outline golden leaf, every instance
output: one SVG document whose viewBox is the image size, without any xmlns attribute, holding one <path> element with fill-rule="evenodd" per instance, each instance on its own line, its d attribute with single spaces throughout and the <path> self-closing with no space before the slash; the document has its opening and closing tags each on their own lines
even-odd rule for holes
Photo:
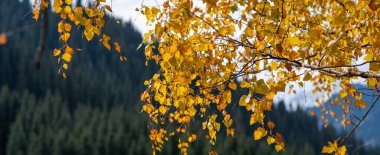
<svg viewBox="0 0 380 155">
<path fill-rule="evenodd" d="M 292 36 L 294 37 L 291 37 L 287 39 L 288 43 L 292 46 L 298 45 L 300 41 L 298 37 L 296 36 Z"/>
<path fill-rule="evenodd" d="M 110 6 L 109 5 L 105 5 L 105 7 L 108 11 L 112 12 L 112 10 Z"/>
<path fill-rule="evenodd" d="M 237 84 L 233 82 L 230 82 L 228 85 L 230 89 L 235 90 L 237 89 Z"/>
<path fill-rule="evenodd" d="M 276 151 L 278 152 L 282 150 L 283 150 L 283 146 L 281 145 L 276 145 L 275 148 Z"/>
<path fill-rule="evenodd" d="M 118 53 L 122 52 L 121 51 L 120 45 L 116 42 L 114 44 L 115 51 Z"/>
<path fill-rule="evenodd" d="M 68 53 L 64 53 L 62 56 L 62 59 L 66 61 L 66 62 L 70 62 L 72 58 L 72 55 Z"/>
<path fill-rule="evenodd" d="M 33 19 L 35 19 L 37 21 L 39 19 L 40 9 L 37 9 L 33 11 Z"/>
<path fill-rule="evenodd" d="M 66 23 L 65 22 L 64 27 L 65 32 L 70 32 L 72 27 L 70 24 Z"/>
<path fill-rule="evenodd" d="M 65 63 L 61 66 L 66 70 L 68 69 L 68 64 Z"/>
<path fill-rule="evenodd" d="M 66 43 L 68 41 L 70 37 L 70 33 L 64 33 L 60 36 L 60 40 L 61 40 Z"/>
<path fill-rule="evenodd" d="M 54 56 L 59 56 L 61 54 L 61 50 L 59 49 L 55 49 L 53 53 Z"/>
<path fill-rule="evenodd" d="M 0 45 L 5 45 L 7 42 L 7 36 L 4 34 L 0 34 Z"/>
<path fill-rule="evenodd" d="M 275 141 L 275 139 L 274 138 L 269 136 L 267 139 L 267 142 L 269 145 L 274 143 Z"/>
<path fill-rule="evenodd" d="M 111 47 L 109 43 L 110 37 L 105 34 L 103 34 L 103 37 L 102 42 L 105 47 L 109 50 L 111 50 Z"/>
<path fill-rule="evenodd" d="M 267 132 L 264 128 L 261 127 L 257 128 L 254 132 L 254 140 L 259 140 L 263 137 L 267 135 Z"/>
<path fill-rule="evenodd" d="M 74 54 L 74 51 L 71 47 L 67 46 L 65 50 L 65 53 L 67 53 L 71 55 Z"/>
<path fill-rule="evenodd" d="M 65 2 L 67 5 L 71 5 L 72 4 L 72 0 L 65 0 Z"/>
</svg>

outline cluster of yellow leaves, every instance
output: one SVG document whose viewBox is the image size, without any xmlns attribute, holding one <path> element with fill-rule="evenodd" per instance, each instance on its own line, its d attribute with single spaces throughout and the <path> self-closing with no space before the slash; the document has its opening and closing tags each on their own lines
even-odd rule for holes
<svg viewBox="0 0 380 155">
<path fill-rule="evenodd" d="M 273 122 L 269 121 L 268 123 L 267 121 L 267 126 L 269 130 L 269 136 L 266 135 L 268 135 L 268 131 L 264 128 L 263 127 L 259 127 L 255 130 L 253 136 L 254 134 L 254 140 L 261 140 L 262 138 L 267 136 L 266 140 L 268 144 L 269 145 L 270 145 L 274 144 L 276 152 L 277 151 L 285 150 L 284 149 L 284 143 L 282 139 L 282 135 L 278 133 L 277 132 L 274 136 L 272 133 L 274 128 L 275 128 L 275 124 Z"/>
<path fill-rule="evenodd" d="M 251 113 L 249 123 L 258 127 L 253 132 L 253 139 L 258 140 L 266 138 L 267 143 L 274 146 L 277 151 L 285 150 L 281 134 L 273 132 L 275 126 L 265 114 L 272 109 L 273 98 L 280 92 L 297 93 L 295 87 L 304 87 L 304 82 L 310 82 L 314 87 L 312 93 L 324 93 L 323 97 L 316 100 L 324 113 L 321 117 L 328 124 L 325 114 L 337 117 L 335 112 L 324 104 L 324 99 L 330 97 L 338 82 L 341 88 L 340 99 L 333 100 L 329 105 L 340 106 L 346 115 L 352 107 L 366 108 L 366 103 L 361 100 L 363 94 L 354 87 L 352 81 L 364 76 L 369 87 L 376 88 L 379 83 L 380 57 L 380 17 L 379 12 L 380 4 L 378 0 L 341 0 L 337 1 L 299 0 L 203 0 L 196 5 L 192 0 L 166 0 L 161 6 L 142 6 L 138 11 L 145 15 L 148 25 L 153 25 L 153 29 L 145 33 L 142 44 L 146 44 L 145 51 L 147 61 L 155 61 L 160 67 L 160 71 L 144 83 L 148 89 L 141 94 L 142 108 L 152 121 L 149 125 L 154 151 L 161 151 L 166 135 L 189 134 L 187 128 L 197 120 L 202 119 L 202 129 L 208 131 L 206 137 L 214 146 L 219 131 L 224 127 L 227 135 L 234 136 L 233 120 L 230 110 L 237 104 Z M 104 23 L 104 10 L 112 11 L 110 7 L 102 4 L 105 0 L 96 0 L 92 8 L 70 7 L 71 0 L 54 0 L 53 5 L 55 11 L 61 15 L 61 39 L 65 44 L 65 53 L 55 49 L 54 55 L 60 55 L 63 60 L 70 63 L 73 50 L 66 43 L 70 37 L 68 21 L 84 27 L 83 33 L 87 40 L 92 40 L 95 35 L 100 36 Z M 38 19 L 40 9 L 46 9 L 49 0 L 36 0 L 34 7 L 34 19 Z M 341 154 L 345 152 L 345 146 L 338 147 L 335 142 L 324 148 L 323 152 Z M 189 135 L 187 140 L 179 139 L 179 148 L 184 155 L 189 143 L 196 139 Z M 246 90 L 247 94 L 241 96 L 239 103 L 232 102 L 233 92 L 239 89 Z M 111 50 L 110 38 L 103 33 L 101 41 L 107 49 Z M 168 125 L 178 126 L 177 130 L 171 132 L 163 129 Z M 120 45 L 114 42 L 114 49 L 120 54 Z M 347 125 L 351 122 L 343 115 L 343 124 Z M 365 64 L 369 64 L 369 71 L 360 69 Z M 357 64 L 364 57 L 365 63 Z M 211 150 L 209 154 L 216 154 Z"/>
<path fill-rule="evenodd" d="M 216 122 L 216 119 L 218 115 L 215 114 L 209 117 L 208 121 L 202 123 L 202 127 L 203 129 L 207 129 L 209 132 L 209 136 L 210 142 L 213 146 L 215 144 L 216 138 L 216 134 L 219 130 L 220 132 L 220 127 L 221 127 L 220 123 Z"/>
<path fill-rule="evenodd" d="M 154 146 L 156 146 L 152 149 L 159 151 L 161 151 L 163 147 L 164 141 L 166 141 L 169 139 L 165 136 L 166 132 L 164 129 L 157 130 L 155 129 L 151 129 L 153 130 L 150 130 L 150 133 L 149 138 L 154 142 Z"/>
<path fill-rule="evenodd" d="M 191 126 L 195 119 L 203 119 L 202 128 L 208 131 L 206 136 L 212 145 L 216 142 L 217 133 L 224 127 L 228 135 L 234 136 L 233 119 L 228 109 L 235 104 L 232 100 L 232 92 L 238 89 L 248 89 L 248 94 L 241 96 L 238 104 L 251 113 L 250 125 L 260 125 L 253 133 L 255 140 L 260 140 L 266 137 L 268 144 L 274 144 L 276 151 L 284 150 L 284 144 L 281 139 L 281 135 L 273 132 L 274 122 L 270 123 L 270 127 L 264 125 L 270 120 L 266 116 L 266 112 L 270 111 L 275 95 L 280 92 L 285 92 L 285 88 L 289 88 L 288 93 L 297 93 L 295 87 L 304 87 L 304 81 L 314 84 L 313 93 L 324 93 L 323 97 L 316 100 L 327 114 L 337 117 L 335 112 L 327 108 L 323 103 L 323 99 L 331 96 L 332 90 L 336 87 L 333 83 L 338 81 L 342 90 L 340 94 L 342 99 L 331 103 L 342 108 L 347 114 L 352 102 L 355 107 L 366 108 L 366 103 L 360 99 L 362 95 L 351 83 L 351 79 L 357 79 L 357 76 L 347 75 L 352 71 L 361 71 L 359 66 L 350 66 L 364 55 L 370 66 L 369 73 L 377 73 L 380 67 L 376 61 L 380 60 L 379 48 L 380 42 L 377 38 L 380 34 L 380 26 L 378 10 L 380 5 L 374 0 L 344 1 L 282 0 L 265 1 L 255 0 L 242 1 L 234 0 L 203 0 L 203 5 L 195 5 L 193 1 L 185 1 L 167 0 L 162 5 L 153 7 L 143 6 L 139 11 L 146 16 L 147 24 L 153 25 L 153 29 L 144 34 L 145 52 L 146 57 L 160 65 L 161 71 L 150 80 L 145 82 L 148 87 L 146 91 L 142 94 L 141 99 L 145 104 L 142 109 L 148 113 L 154 123 L 163 126 L 168 125 Z M 368 86 L 375 87 L 379 83 L 377 78 L 367 78 Z M 327 124 L 327 117 L 323 116 Z M 346 120 L 345 114 L 341 117 Z M 343 124 L 349 124 L 348 120 Z"/>
<path fill-rule="evenodd" d="M 323 146 L 322 153 L 327 153 L 337 155 L 346 155 L 346 152 L 347 150 L 345 146 L 338 146 L 337 141 L 333 141 L 335 142 L 328 142 L 328 146 Z"/>
<path fill-rule="evenodd" d="M 55 49 L 53 53 L 54 56 L 60 57 L 60 60 L 64 60 L 63 62 L 59 61 L 60 62 L 62 66 L 59 73 L 61 73 L 64 78 L 66 78 L 66 73 L 64 72 L 68 69 L 68 65 L 72 59 L 72 55 L 75 54 L 75 50 L 67 44 L 71 36 L 71 30 L 74 25 L 78 27 L 83 27 L 83 33 L 87 40 L 90 41 L 94 38 L 95 35 L 100 36 L 103 28 L 105 24 L 104 18 L 105 14 L 105 10 L 112 12 L 111 6 L 103 4 L 106 0 L 97 0 L 87 7 L 80 7 L 79 5 L 73 6 L 72 0 L 53 0 L 52 5 L 55 13 L 60 15 L 61 20 L 58 24 L 58 30 L 57 30 L 60 34 L 59 40 L 63 41 L 63 46 L 59 49 Z M 33 7 L 34 9 L 33 13 L 34 15 L 33 19 L 38 20 L 40 16 L 40 11 L 48 8 L 50 0 L 35 0 Z M 110 37 L 103 33 L 101 40 L 104 46 L 109 50 L 111 50 L 111 46 L 109 43 Z M 126 57 L 121 54 L 120 49 L 121 51 L 120 45 L 116 42 L 114 42 L 114 46 L 115 50 L 120 56 L 120 61 L 125 61 Z M 65 52 L 61 52 L 62 49 Z"/>
</svg>

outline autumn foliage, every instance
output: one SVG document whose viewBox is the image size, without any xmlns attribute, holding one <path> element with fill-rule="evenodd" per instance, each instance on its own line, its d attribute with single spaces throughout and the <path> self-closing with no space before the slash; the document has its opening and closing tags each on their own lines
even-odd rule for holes
<svg viewBox="0 0 380 155">
<path fill-rule="evenodd" d="M 106 0 L 101 0 L 97 1 L 90 7 L 83 8 L 81 7 L 72 8 L 72 0 L 54 0 L 52 5 L 55 13 L 59 14 L 62 20 L 58 24 L 58 30 L 57 30 L 60 34 L 59 40 L 63 42 L 63 46 L 58 49 L 54 49 L 54 56 L 60 57 L 59 62 L 62 66 L 59 72 L 66 79 L 66 74 L 65 72 L 68 68 L 68 66 L 72 59 L 72 55 L 74 54 L 75 50 L 67 43 L 71 36 L 70 33 L 72 29 L 73 25 L 79 27 L 83 27 L 83 33 L 86 39 L 89 41 L 93 40 L 94 36 L 98 36 L 101 40 L 104 46 L 107 50 L 111 51 L 110 37 L 104 33 L 102 35 L 102 30 L 105 24 L 104 18 L 106 10 L 112 12 L 111 6 L 101 4 Z M 40 17 L 41 8 L 43 10 L 48 9 L 50 1 L 48 0 L 36 0 L 33 6 L 34 9 L 33 14 L 34 14 L 33 18 L 37 21 Z M 120 56 L 121 61 L 127 60 L 125 56 L 121 55 L 120 51 L 120 47 L 118 43 L 114 41 L 113 46 L 115 50 Z M 61 50 L 65 50 L 62 54 Z"/>
<path fill-rule="evenodd" d="M 253 133 L 254 140 L 265 140 L 278 151 L 286 150 L 281 134 L 275 132 L 275 122 L 266 119 L 266 113 L 271 110 L 273 99 L 280 92 L 297 93 L 295 86 L 303 87 L 305 82 L 312 83 L 314 93 L 324 94 L 316 101 L 327 114 L 342 120 L 343 127 L 351 123 L 347 115 L 351 108 L 367 108 L 366 102 L 361 101 L 363 94 L 352 85 L 353 80 L 365 80 L 370 88 L 376 89 L 379 83 L 380 35 L 379 10 L 380 4 L 379 0 L 244 0 L 205 0 L 201 1 L 181 0 L 167 0 L 161 5 L 152 7 L 143 5 L 137 10 L 145 16 L 149 25 L 153 25 L 153 29 L 144 34 L 145 55 L 148 60 L 156 62 L 160 67 L 160 71 L 144 83 L 148 88 L 141 94 L 142 108 L 149 116 L 151 121 L 148 127 L 155 151 L 161 151 L 169 136 L 180 135 L 178 147 L 184 155 L 188 146 L 198 138 L 188 128 L 198 121 L 202 121 L 202 127 L 210 144 L 214 145 L 217 141 L 217 136 L 223 127 L 227 135 L 234 137 L 235 133 L 230 107 L 237 105 L 251 113 L 249 124 L 257 126 Z M 52 4 L 55 12 L 61 15 L 62 20 L 58 23 L 58 31 L 61 35 L 60 39 L 65 45 L 53 51 L 55 56 L 60 56 L 63 70 L 68 69 L 68 65 L 76 51 L 66 43 L 74 26 L 82 28 L 83 34 L 88 41 L 93 40 L 96 35 L 109 51 L 112 45 L 116 52 L 120 54 L 120 46 L 116 42 L 110 44 L 111 38 L 102 32 L 105 22 L 103 18 L 106 11 L 112 12 L 111 7 L 105 4 L 105 0 L 96 0 L 86 7 L 73 7 L 71 0 L 53 0 Z M 322 149 L 322 153 L 346 154 L 343 138 L 330 143 Z M 36 0 L 34 7 L 34 18 L 38 21 L 40 11 L 48 8 L 50 0 Z M 249 90 L 248 94 L 241 96 L 240 103 L 231 103 L 232 92 L 239 88 Z M 340 95 L 341 99 L 335 99 L 327 106 L 322 102 L 329 97 L 337 87 L 341 87 Z M 344 112 L 342 116 L 336 116 L 334 111 L 329 110 L 329 106 L 339 106 Z M 178 127 L 172 131 L 167 131 L 169 125 Z M 122 55 L 120 60 L 127 60 Z M 61 74 L 66 77 L 64 70 Z M 327 118 L 323 118 L 328 125 Z"/>
</svg>

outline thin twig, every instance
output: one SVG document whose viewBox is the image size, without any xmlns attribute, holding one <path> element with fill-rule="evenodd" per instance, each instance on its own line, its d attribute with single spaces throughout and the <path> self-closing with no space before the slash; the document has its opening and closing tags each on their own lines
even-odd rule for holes
<svg viewBox="0 0 380 155">
<path fill-rule="evenodd" d="M 360 120 L 348 134 L 346 134 L 346 136 L 341 140 L 340 140 L 339 144 L 345 143 L 343 142 L 350 137 L 356 130 L 368 115 L 369 113 L 373 108 L 379 99 L 380 98 L 380 94 L 378 94 L 378 95 L 374 101 L 372 103 L 370 107 L 367 111 L 362 117 Z"/>
</svg>

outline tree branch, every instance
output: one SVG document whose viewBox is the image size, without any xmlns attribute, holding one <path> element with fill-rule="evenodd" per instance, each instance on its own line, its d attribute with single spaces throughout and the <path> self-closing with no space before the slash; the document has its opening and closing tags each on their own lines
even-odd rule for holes
<svg viewBox="0 0 380 155">
<path fill-rule="evenodd" d="M 349 133 L 338 143 L 340 144 L 344 143 L 344 141 L 352 135 L 364 120 L 367 116 L 369 113 L 373 108 L 379 99 L 380 98 L 380 94 L 378 94 L 378 95 L 374 101 L 372 103 L 370 107 L 367 111 L 362 117 L 359 121 Z"/>
<path fill-rule="evenodd" d="M 262 56 L 272 58 L 270 59 L 278 60 L 296 67 L 300 67 L 307 68 L 313 70 L 321 71 L 321 72 L 330 76 L 339 77 L 353 77 L 372 78 L 380 78 L 380 73 L 375 73 L 359 71 L 353 71 L 341 72 L 330 68 L 348 67 L 350 66 L 333 66 L 317 67 L 312 65 L 306 64 L 304 64 L 298 61 L 293 61 L 286 58 L 276 56 L 276 55 L 269 53 L 261 52 Z M 352 65 L 352 67 L 356 66 L 358 65 Z M 363 65 L 367 63 L 364 63 L 360 65 Z"/>
<path fill-rule="evenodd" d="M 45 9 L 41 12 L 43 12 L 42 17 L 41 29 L 40 33 L 39 44 L 37 51 L 37 53 L 35 55 L 34 61 L 35 67 L 38 71 L 41 67 L 41 59 L 46 47 L 47 30 L 48 26 L 48 9 Z"/>
</svg>

